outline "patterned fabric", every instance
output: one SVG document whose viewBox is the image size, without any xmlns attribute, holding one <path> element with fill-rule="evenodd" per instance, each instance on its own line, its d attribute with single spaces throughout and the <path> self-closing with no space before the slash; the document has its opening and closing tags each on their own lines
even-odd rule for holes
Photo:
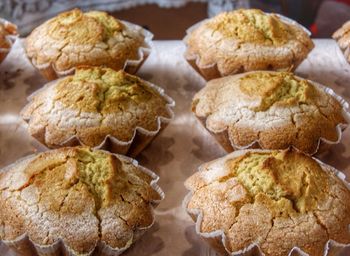
<svg viewBox="0 0 350 256">
<path fill-rule="evenodd" d="M 156 224 L 129 250 L 123 255 L 128 256 L 150 255 L 159 256 L 177 255 L 186 256 L 215 256 L 214 252 L 195 234 L 194 225 L 182 207 L 182 201 L 187 192 L 183 184 L 186 178 L 193 174 L 199 165 L 224 155 L 224 151 L 194 117 L 190 110 L 192 97 L 198 90 L 204 86 L 205 82 L 189 65 L 183 58 L 184 46 L 181 41 L 155 41 L 152 53 L 138 73 L 139 76 L 164 88 L 167 94 L 176 101 L 175 118 L 168 126 L 137 159 L 141 164 L 157 173 L 160 177 L 159 185 L 163 188 L 166 197 L 156 210 Z M 25 56 L 21 44 L 17 42 L 5 61 L 0 66 L 0 168 L 15 161 L 19 158 L 43 149 L 35 140 L 28 135 L 26 128 L 19 116 L 19 112 L 26 103 L 26 97 L 39 88 L 46 82 L 32 66 Z M 334 40 L 315 40 L 315 48 L 297 70 L 297 75 L 319 82 L 331 87 L 337 93 L 350 102 L 349 78 L 350 74 L 350 66 L 345 60 Z M 350 178 L 350 127 L 343 134 L 342 143 L 335 145 L 325 154 L 320 157 L 325 163 L 345 172 Z M 14 256 L 6 250 L 4 245 L 0 243 L 0 256 Z M 349 249 L 339 256 L 350 255 Z"/>
</svg>

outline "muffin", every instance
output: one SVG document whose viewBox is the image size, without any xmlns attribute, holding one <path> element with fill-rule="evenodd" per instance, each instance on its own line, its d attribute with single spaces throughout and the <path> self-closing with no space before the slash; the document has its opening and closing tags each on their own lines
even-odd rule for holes
<svg viewBox="0 0 350 256">
<path fill-rule="evenodd" d="M 158 177 L 153 173 L 138 165 L 136 161 L 121 155 L 116 155 L 103 151 L 80 147 L 58 149 L 30 156 L 11 165 L 0 172 L 0 239 L 15 252 L 20 255 L 69 255 L 111 255 L 118 255 L 129 247 L 146 230 L 154 223 L 153 209 L 164 196 L 162 191 L 156 184 Z"/>
<path fill-rule="evenodd" d="M 3 61 L 9 52 L 14 42 L 17 35 L 17 26 L 5 20 L 0 18 L 0 63 Z"/>
<path fill-rule="evenodd" d="M 285 149 L 291 146 L 307 154 L 311 155 L 317 152 L 326 150 L 328 145 L 339 143 L 342 131 L 346 128 L 350 121 L 349 106 L 343 99 L 336 95 L 332 90 L 314 82 L 300 78 L 288 72 L 260 71 L 256 71 L 217 79 L 208 82 L 206 86 L 194 96 L 192 104 L 192 111 L 205 127 L 228 152 L 238 149 L 251 148 L 274 149 Z"/>
<path fill-rule="evenodd" d="M 43 144 L 50 148 L 55 148 L 65 146 L 85 145 L 91 147 L 108 149 L 113 152 L 135 156 L 168 124 L 173 116 L 174 101 L 163 93 L 162 89 L 123 71 L 115 71 L 109 68 L 95 67 L 78 67 L 75 74 L 51 82 L 30 96 L 28 105 L 22 110 L 21 115 L 28 123 L 29 133 Z"/>
<path fill-rule="evenodd" d="M 126 22 L 118 20 L 104 12 L 96 11 L 92 11 L 84 13 L 78 9 L 73 10 L 59 14 L 59 15 L 47 21 L 32 31 L 25 41 L 25 48 L 27 55 L 35 67 L 49 80 L 53 80 L 58 77 L 73 73 L 75 67 L 82 65 L 109 67 L 116 70 L 124 69 L 130 73 L 135 73 L 148 55 L 150 50 L 150 42 L 153 35 L 139 26 Z"/>
<path fill-rule="evenodd" d="M 314 46 L 310 38 L 307 30 L 300 25 L 293 21 L 277 14 L 270 14 L 254 9 L 241 9 L 228 12 L 224 12 L 210 19 L 205 20 L 189 29 L 187 35 L 184 40 L 187 47 L 185 54 L 186 60 L 207 80 L 233 74 L 256 70 L 270 70 L 289 71 L 294 69 L 303 61 Z"/>
<path fill-rule="evenodd" d="M 237 255 L 249 255 L 254 250 L 254 255 L 277 256 L 285 256 L 302 251 L 311 256 L 327 255 L 329 245 L 336 245 L 332 250 L 350 245 L 350 193 L 349 186 L 333 168 L 299 152 L 290 150 L 280 151 L 242 150 L 205 164 L 199 167 L 199 171 L 190 177 L 185 184 L 191 192 L 183 202 L 189 214 L 196 222 L 196 232 L 211 244 L 215 249 L 224 254 Z"/>
<path fill-rule="evenodd" d="M 336 40 L 340 48 L 343 52 L 348 63 L 349 62 L 350 64 L 350 20 L 349 20 L 340 28 L 335 32 L 334 33 L 332 37 Z"/>
</svg>

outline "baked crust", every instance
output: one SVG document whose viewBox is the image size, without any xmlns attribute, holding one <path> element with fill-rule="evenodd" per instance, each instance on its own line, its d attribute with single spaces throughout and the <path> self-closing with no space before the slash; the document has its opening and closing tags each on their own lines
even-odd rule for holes
<svg viewBox="0 0 350 256">
<path fill-rule="evenodd" d="M 114 69 L 119 70 L 124 68 L 127 60 L 137 60 L 140 58 L 139 53 L 140 48 L 145 46 L 145 36 L 141 27 L 131 26 L 116 19 L 104 12 L 94 11 L 84 13 L 78 9 L 74 9 L 70 11 L 62 13 L 46 22 L 33 30 L 31 34 L 26 38 L 25 47 L 27 55 L 32 62 L 39 70 L 43 70 L 47 78 L 51 80 L 58 78 L 57 73 L 65 75 L 76 67 L 81 65 L 98 66 L 106 66 Z"/>
<path fill-rule="evenodd" d="M 313 49 L 314 45 L 309 36 L 299 25 L 287 23 L 274 14 L 267 14 L 259 10 L 242 10 L 222 13 L 211 19 L 204 21 L 190 31 L 185 40 L 187 46 L 185 57 L 189 62 L 205 79 L 209 80 L 222 76 L 256 70 L 293 70 L 304 60 L 309 52 Z"/>
<path fill-rule="evenodd" d="M 40 248 L 51 246 L 61 240 L 69 251 L 73 251 L 73 255 L 84 255 L 93 252 L 97 246 L 104 242 L 110 250 L 124 250 L 132 244 L 142 229 L 142 232 L 153 224 L 152 208 L 163 198 L 163 192 L 155 184 L 157 177 L 152 173 L 137 165 L 130 159 L 120 155 L 114 155 L 105 151 L 92 151 L 87 148 L 75 147 L 77 148 L 64 148 L 34 155 L 16 163 L 0 173 L 0 201 L 1 205 L 0 214 L 0 239 L 6 241 L 18 240 L 21 235 L 27 234 L 32 242 Z"/>
<path fill-rule="evenodd" d="M 257 245 L 264 256 L 285 256 L 297 247 L 311 256 L 325 255 L 323 250 L 327 250 L 326 244 L 331 240 L 341 244 L 350 244 L 350 234 L 348 229 L 350 222 L 350 191 L 343 181 L 337 177 L 331 167 L 322 164 L 311 158 L 296 151 L 276 151 L 246 150 L 232 153 L 224 157 L 202 165 L 197 173 L 188 178 L 185 185 L 191 192 L 185 201 L 185 206 L 189 213 L 196 222 L 197 232 L 205 238 L 211 240 L 217 250 L 238 256 L 238 252 L 249 251 L 253 245 Z"/>
<path fill-rule="evenodd" d="M 259 147 L 265 149 L 285 149 L 292 146 L 307 154 L 313 154 L 317 152 L 321 138 L 324 143 L 334 144 L 340 140 L 341 132 L 348 124 L 348 113 L 343 105 L 336 96 L 330 94 L 324 87 L 312 82 L 295 76 L 290 72 L 256 71 L 243 74 L 230 76 L 210 81 L 206 86 L 194 96 L 192 104 L 192 111 L 203 124 L 218 140 L 228 152 L 238 148 Z"/>
<path fill-rule="evenodd" d="M 341 28 L 340 28 L 335 32 L 334 33 L 332 37 L 336 40 L 340 48 L 343 52 L 348 63 L 349 62 L 350 64 L 350 21 L 347 21 L 347 22 L 343 24 Z"/>
<path fill-rule="evenodd" d="M 30 102 L 21 112 L 22 117 L 28 121 L 29 133 L 45 145 L 52 148 L 68 145 L 72 142 L 92 147 L 98 147 L 105 142 L 107 137 L 114 138 L 115 143 L 131 146 L 137 131 L 144 134 L 144 138 L 139 136 L 139 141 L 134 142 L 144 147 L 169 122 L 173 114 L 171 108 L 174 104 L 172 100 L 164 94 L 160 88 L 156 87 L 137 77 L 128 74 L 123 71 L 115 71 L 109 68 L 93 67 L 79 67 L 74 75 L 52 82 L 29 98 Z M 116 153 L 126 153 L 117 149 Z M 138 152 L 143 149 L 138 148 Z"/>
<path fill-rule="evenodd" d="M 13 43 L 13 40 L 8 37 L 12 36 L 16 36 L 17 34 L 17 26 L 7 21 L 0 18 L 0 63 L 2 62 L 7 55 Z"/>
</svg>

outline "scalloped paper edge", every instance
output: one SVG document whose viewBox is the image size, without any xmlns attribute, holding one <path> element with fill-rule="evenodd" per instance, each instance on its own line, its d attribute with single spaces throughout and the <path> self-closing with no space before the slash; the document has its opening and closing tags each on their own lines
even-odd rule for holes
<svg viewBox="0 0 350 256">
<path fill-rule="evenodd" d="M 222 245 L 226 252 L 230 256 L 252 256 L 253 251 L 256 250 L 259 252 L 259 255 L 254 254 L 254 256 L 266 256 L 261 250 L 258 243 L 253 243 L 239 251 L 231 252 L 227 249 L 226 242 L 226 237 L 223 230 L 217 230 L 210 232 L 201 232 L 201 227 L 203 216 L 203 212 L 199 209 L 188 209 L 187 207 L 193 195 L 193 190 L 186 187 L 190 192 L 186 194 L 186 195 L 182 203 L 182 206 L 188 214 L 189 216 L 193 216 L 196 218 L 195 223 L 195 230 L 196 234 L 203 238 L 220 240 Z M 228 159 L 236 158 L 248 152 L 269 152 L 272 150 L 254 149 L 245 150 L 235 151 L 227 155 L 203 164 L 198 167 L 198 172 L 202 172 L 204 167 L 206 164 L 220 160 L 221 161 L 225 161 Z M 326 164 L 314 157 L 310 157 L 313 159 L 321 166 L 322 170 L 326 172 L 328 171 L 334 174 L 338 179 L 342 181 L 345 186 L 350 190 L 350 183 L 345 180 L 346 176 L 344 173 L 331 166 Z M 323 256 L 327 256 L 331 248 L 338 248 L 342 250 L 350 247 L 350 243 L 348 244 L 342 244 L 330 239 L 325 243 L 324 252 Z M 292 256 L 295 252 L 299 254 L 299 256 L 309 256 L 303 251 L 297 247 L 293 247 L 287 256 Z M 348 227 L 350 231 L 350 223 Z M 297 151 L 302 153 L 300 150 L 296 150 Z"/>
<path fill-rule="evenodd" d="M 108 151 L 100 150 L 110 155 L 113 155 L 131 164 L 147 175 L 152 178 L 151 182 L 149 184 L 160 196 L 160 200 L 152 200 L 148 203 L 151 207 L 152 217 L 153 218 L 152 222 L 149 226 L 137 228 L 133 232 L 133 236 L 129 242 L 122 248 L 113 248 L 104 242 L 99 240 L 92 251 L 85 254 L 78 254 L 83 256 L 90 256 L 97 252 L 101 255 L 106 256 L 117 256 L 121 254 L 125 251 L 149 229 L 155 224 L 155 217 L 154 210 L 158 205 L 165 198 L 165 194 L 158 184 L 159 176 L 149 169 L 143 166 L 139 165 L 138 161 L 130 157 L 119 154 L 112 153 Z M 41 245 L 32 241 L 26 233 L 25 233 L 12 240 L 0 240 L 0 242 L 11 249 L 11 246 L 29 247 L 38 254 L 43 253 L 45 254 L 50 253 L 50 255 L 62 255 L 59 253 L 63 252 L 67 255 L 79 255 L 65 244 L 61 237 L 55 242 L 50 245 Z M 24 157 L 5 167 L 0 169 L 0 173 L 8 171 L 16 165 L 25 162 L 29 162 L 44 152 L 39 152 Z M 31 255 L 33 251 L 29 251 L 27 255 Z M 94 151 L 99 149 L 91 149 Z"/>
<path fill-rule="evenodd" d="M 136 59 L 128 59 L 126 60 L 122 69 L 129 73 L 135 73 L 138 69 L 148 57 L 150 55 L 153 45 L 152 40 L 154 36 L 151 32 L 138 25 L 124 20 L 120 20 L 127 28 L 135 31 L 139 31 L 144 37 L 144 41 L 142 45 L 138 49 L 138 54 Z M 51 67 L 54 72 L 58 78 L 73 74 L 76 68 L 76 67 L 67 70 L 61 71 L 57 70 L 54 64 L 50 62 L 41 64 L 37 64 L 34 58 L 29 58 L 27 54 L 28 58 L 34 67 L 40 71 L 47 69 Z"/>
<path fill-rule="evenodd" d="M 164 89 L 154 84 L 140 78 L 144 83 L 152 89 L 159 93 L 160 96 L 167 101 L 166 108 L 168 113 L 170 117 L 169 118 L 161 116 L 157 116 L 157 129 L 153 131 L 147 130 L 139 126 L 135 127 L 132 137 L 129 141 L 122 141 L 108 134 L 104 139 L 99 145 L 92 147 L 94 149 L 103 149 L 108 148 L 108 143 L 110 142 L 114 145 L 123 147 L 127 147 L 125 152 L 120 152 L 120 154 L 128 154 L 130 149 L 133 144 L 135 138 L 138 134 L 146 136 L 150 138 L 154 137 L 161 131 L 163 123 L 165 125 L 170 123 L 174 118 L 175 115 L 173 109 L 175 106 L 175 101 L 171 97 L 166 94 Z M 22 117 L 22 114 L 31 103 L 34 97 L 38 94 L 58 84 L 62 80 L 66 78 L 64 77 L 49 82 L 39 89 L 27 97 L 28 102 L 21 111 L 20 114 Z M 79 136 L 75 135 L 60 143 L 57 147 L 64 147 L 70 145 L 77 145 L 85 146 L 78 137 Z M 50 149 L 46 145 L 42 143 L 34 137 L 43 147 Z M 30 119 L 23 119 L 28 126 Z M 137 153 L 132 155 L 135 156 L 141 152 L 135 152 Z"/>
<path fill-rule="evenodd" d="M 210 72 L 211 73 L 216 73 L 220 74 L 220 77 L 222 77 L 221 73 L 218 69 L 217 67 L 217 63 L 215 63 L 204 65 L 200 65 L 200 58 L 201 58 L 198 54 L 186 55 L 187 53 L 187 49 L 185 52 L 185 58 L 191 65 L 201 76 L 207 80 L 206 75 L 202 74 L 201 70 L 206 70 Z M 269 15 L 274 15 L 278 17 L 282 22 L 292 25 L 297 26 L 302 29 L 305 33 L 307 33 L 309 37 L 312 33 L 306 28 L 302 25 L 294 20 L 287 17 L 283 15 L 275 13 L 268 13 L 264 12 Z M 201 25 L 211 20 L 211 18 L 207 18 L 193 25 L 186 30 L 186 34 L 185 36 L 182 40 L 186 47 L 187 48 L 188 46 L 187 42 L 189 37 L 191 33 Z M 196 67 L 191 64 L 191 63 L 195 63 Z M 296 68 L 295 66 L 294 69 Z"/>
<path fill-rule="evenodd" d="M 305 154 L 311 156 L 317 154 L 322 144 L 329 145 L 334 145 L 340 143 L 342 136 L 344 130 L 349 126 L 350 122 L 350 106 L 348 102 L 344 98 L 337 94 L 330 88 L 318 82 L 303 78 L 294 74 L 293 75 L 298 79 L 307 81 L 317 88 L 320 89 L 337 100 L 342 107 L 342 114 L 344 118 L 347 123 L 341 123 L 337 124 L 335 128 L 337 133 L 337 141 L 331 141 L 321 137 L 318 139 L 317 146 L 314 152 L 310 153 L 302 152 Z M 235 150 L 243 150 L 253 148 L 257 146 L 262 149 L 259 139 L 258 139 L 247 145 L 241 146 L 233 143 L 231 139 L 228 137 L 231 147 Z M 206 121 L 207 117 L 204 117 L 203 120 L 204 128 L 209 132 L 215 136 L 216 135 L 222 132 L 227 132 L 227 128 L 222 131 L 214 132 L 210 130 L 206 127 Z M 250 73 L 261 72 L 259 71 L 251 71 L 240 74 L 233 75 L 231 76 L 235 76 L 242 77 Z M 298 151 L 302 151 L 294 146 L 290 146 Z M 265 72 L 279 72 L 277 71 L 262 71 Z M 198 118 L 200 117 L 195 116 Z"/>
</svg>

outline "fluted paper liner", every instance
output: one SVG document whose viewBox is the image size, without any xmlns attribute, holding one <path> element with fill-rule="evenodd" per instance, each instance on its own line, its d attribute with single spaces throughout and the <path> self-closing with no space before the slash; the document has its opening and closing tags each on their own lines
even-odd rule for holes
<svg viewBox="0 0 350 256">
<path fill-rule="evenodd" d="M 9 44 L 11 46 L 8 48 L 0 48 L 0 63 L 5 59 L 7 55 L 10 51 L 13 45 L 18 37 L 17 35 L 6 35 L 5 38 Z M 8 24 L 15 25 L 4 19 L 0 18 L 0 23 L 5 25 Z"/>
<path fill-rule="evenodd" d="M 151 51 L 152 47 L 152 42 L 153 34 L 149 31 L 145 29 L 138 25 L 125 21 L 121 21 L 125 26 L 132 30 L 140 31 L 140 32 L 144 37 L 144 41 L 142 45 L 138 49 L 138 55 L 136 59 L 127 59 L 124 64 L 123 70 L 131 74 L 137 73 L 137 71 L 148 57 Z M 76 67 L 66 70 L 60 71 L 55 68 L 52 62 L 41 64 L 37 64 L 34 58 L 30 58 L 28 57 L 34 67 L 39 70 L 42 75 L 49 80 L 54 80 L 58 78 L 73 74 Z"/>
<path fill-rule="evenodd" d="M 208 81 L 213 79 L 218 78 L 223 76 L 219 70 L 218 71 L 217 63 L 214 63 L 206 65 L 200 65 L 200 56 L 197 54 L 190 55 L 185 52 L 185 58 L 188 63 L 202 76 Z M 310 36 L 311 36 L 311 32 L 303 26 L 297 22 L 289 18 L 279 14 L 273 13 L 269 15 L 274 15 L 281 19 L 283 22 L 291 25 L 298 26 Z M 211 19 L 205 19 L 193 25 L 189 28 L 186 31 L 186 35 L 183 39 L 184 44 L 187 46 L 187 40 L 192 31 L 196 29 L 201 25 L 209 21 Z M 279 69 L 279 71 L 293 71 L 298 67 L 296 66 L 291 67 L 293 68 Z"/>
<path fill-rule="evenodd" d="M 137 160 L 121 155 L 112 153 L 105 151 L 106 153 L 114 155 L 130 163 L 152 178 L 150 184 L 153 189 L 159 194 L 160 198 L 159 200 L 154 200 L 150 202 L 153 217 L 153 221 L 149 226 L 136 229 L 134 232 L 133 238 L 122 248 L 113 248 L 104 242 L 99 240 L 95 247 L 92 251 L 85 254 L 79 254 L 75 252 L 66 245 L 63 240 L 59 238 L 56 242 L 50 245 L 43 245 L 37 244 L 30 239 L 27 234 L 22 234 L 13 240 L 0 240 L 0 242 L 6 245 L 11 250 L 9 251 L 16 254 L 14 255 L 29 256 L 73 256 L 77 255 L 84 256 L 96 255 L 107 256 L 117 256 L 121 254 L 126 250 L 137 240 L 150 228 L 154 225 L 155 219 L 153 209 L 164 199 L 165 195 L 161 188 L 157 184 L 159 177 L 152 171 L 138 164 Z M 0 170 L 0 172 L 5 172 L 12 168 L 15 165 L 21 162 L 30 161 L 41 153 L 37 153 L 18 160 L 12 164 Z"/>
<path fill-rule="evenodd" d="M 350 122 L 350 107 L 348 102 L 343 98 L 335 93 L 332 89 L 314 81 L 306 80 L 317 88 L 322 90 L 333 97 L 341 104 L 342 108 L 342 114 L 347 123 L 339 123 L 335 128 L 337 132 L 338 136 L 336 141 L 331 141 L 321 137 L 318 140 L 318 144 L 315 151 L 309 154 L 303 151 L 304 154 L 311 155 L 322 153 L 327 151 L 332 145 L 340 143 L 342 136 L 343 131 L 349 126 Z M 242 146 L 235 144 L 230 140 L 226 129 L 221 132 L 215 133 L 211 131 L 206 128 L 206 117 L 196 117 L 206 129 L 218 142 L 227 152 L 231 152 L 236 150 L 251 149 L 262 149 L 259 140 L 256 140 L 251 143 L 247 145 Z M 239 74 L 236 76 L 243 76 L 251 72 L 246 72 L 248 73 Z M 294 76 L 300 79 L 305 79 L 298 76 Z M 297 148 L 293 146 L 291 146 L 299 151 L 302 151 Z"/>
<path fill-rule="evenodd" d="M 172 98 L 165 94 L 164 89 L 161 88 L 147 81 L 143 80 L 143 82 L 151 88 L 159 93 L 162 98 L 166 100 L 167 103 L 166 106 L 169 118 L 161 116 L 157 116 L 157 129 L 153 131 L 150 131 L 138 126 L 134 130 L 132 138 L 128 141 L 123 141 L 119 140 L 111 135 L 107 135 L 103 141 L 100 144 L 93 147 L 95 149 L 102 149 L 110 151 L 116 153 L 126 155 L 133 157 L 137 156 L 169 123 L 174 117 L 173 107 L 175 107 L 175 102 Z M 28 103 L 23 109 L 20 114 L 28 107 L 34 96 L 42 91 L 54 86 L 58 84 L 63 78 L 49 82 L 40 89 L 36 91 L 28 97 Z M 78 137 L 74 135 L 54 148 L 73 146 L 84 145 Z M 48 148 L 45 144 L 38 140 L 39 143 Z M 28 123 L 30 119 L 23 119 Z"/>
<path fill-rule="evenodd" d="M 183 207 L 195 222 L 195 229 L 196 233 L 217 251 L 222 255 L 239 256 L 266 256 L 260 249 L 258 243 L 253 243 L 248 246 L 240 251 L 230 252 L 226 245 L 226 238 L 225 234 L 223 230 L 218 230 L 211 232 L 201 232 L 201 227 L 203 216 L 201 209 L 188 209 L 188 205 L 190 201 L 194 191 L 190 191 L 185 197 L 183 201 Z M 323 256 L 335 256 L 339 254 L 342 250 L 350 246 L 350 244 L 342 244 L 337 242 L 333 240 L 328 240 L 325 245 L 324 252 Z M 331 166 L 328 165 L 313 157 L 321 167 L 325 171 L 329 171 L 333 173 L 344 183 L 346 187 L 350 190 L 350 184 L 344 179 L 346 178 L 345 174 Z M 248 151 L 255 152 L 268 152 L 271 150 L 265 150 L 258 149 L 254 150 L 242 150 L 231 153 L 221 158 L 222 162 L 227 159 L 236 158 L 244 154 Z M 299 248 L 295 247 L 289 252 L 288 256 L 309 256 Z M 199 172 L 203 171 L 203 164 L 197 168 Z M 350 224 L 349 229 L 350 231 Z"/>
</svg>

